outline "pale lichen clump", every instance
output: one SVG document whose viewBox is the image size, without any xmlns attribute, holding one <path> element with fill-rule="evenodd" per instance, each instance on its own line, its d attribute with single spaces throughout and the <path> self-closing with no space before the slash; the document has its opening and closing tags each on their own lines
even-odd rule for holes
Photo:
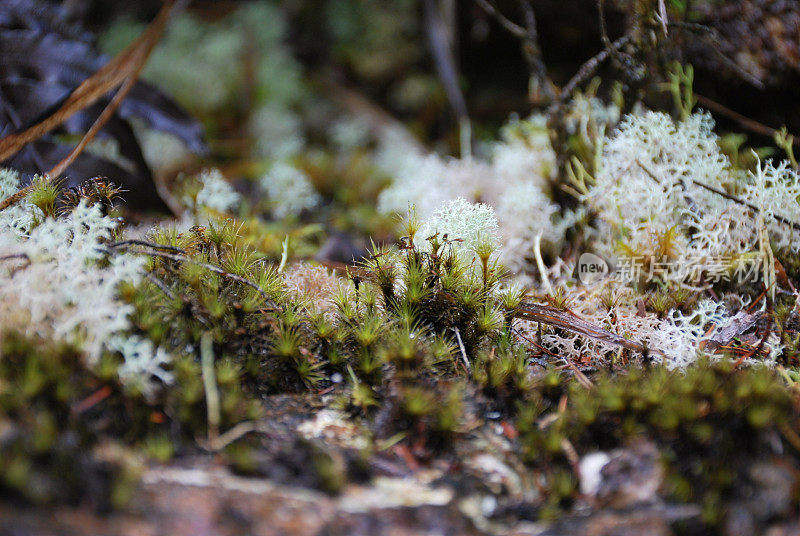
<svg viewBox="0 0 800 536">
<path fill-rule="evenodd" d="M 602 245 L 612 247 L 616 240 L 622 239 L 634 250 L 648 247 L 654 240 L 655 233 L 664 233 L 678 224 L 687 229 L 691 203 L 700 204 L 705 209 L 720 205 L 711 193 L 696 185 L 694 181 L 716 186 L 723 184 L 730 176 L 727 160 L 718 148 L 710 114 L 696 114 L 677 124 L 668 115 L 658 112 L 647 112 L 643 114 L 632 114 L 624 117 L 614 136 L 606 140 L 600 168 L 597 173 L 595 186 L 586 198 L 600 215 L 601 236 L 607 235 L 611 238 Z"/>
<path fill-rule="evenodd" d="M 194 199 L 186 198 L 185 200 L 190 206 L 193 205 L 197 208 L 208 208 L 220 212 L 226 212 L 231 210 L 237 206 L 241 201 L 241 196 L 236 192 L 217 168 L 203 170 L 197 178 L 200 188 Z"/>
<path fill-rule="evenodd" d="M 490 165 L 477 159 L 465 160 L 441 157 L 435 154 L 419 154 L 414 148 L 401 145 L 386 149 L 378 155 L 378 165 L 388 174 L 394 177 L 393 184 L 379 195 L 378 207 L 381 212 L 388 213 L 394 212 L 402 214 L 409 204 L 414 204 L 422 217 L 428 217 L 444 203 L 461 197 L 475 202 L 481 191 L 485 191 L 488 184 L 496 179 Z"/>
<path fill-rule="evenodd" d="M 544 189 L 548 178 L 555 165 L 555 154 L 551 147 L 547 126 L 546 116 L 539 114 L 535 114 L 524 120 L 513 117 L 501 128 L 501 141 L 491 144 L 491 161 L 493 166 L 504 179 L 514 181 L 521 180 L 534 182 Z"/>
<path fill-rule="evenodd" d="M 597 250 L 608 255 L 616 253 L 629 258 L 637 258 L 646 266 L 662 263 L 671 268 L 658 273 L 663 280 L 698 285 L 697 276 L 707 271 L 730 272 L 753 259 L 763 263 L 762 227 L 776 247 L 790 247 L 794 252 L 800 248 L 798 234 L 786 221 L 798 221 L 800 210 L 797 199 L 800 194 L 800 178 L 787 164 L 759 163 L 756 172 L 747 174 L 733 168 L 718 146 L 711 115 L 699 112 L 680 122 L 673 121 L 668 115 L 656 111 L 625 116 L 614 136 L 607 139 L 594 186 L 585 198 L 599 215 Z M 717 192 L 737 197 L 738 201 L 732 200 Z"/>
<path fill-rule="evenodd" d="M 497 219 L 493 209 L 489 206 L 481 203 L 472 204 L 461 197 L 442 206 L 427 220 L 423 223 L 415 239 L 420 247 L 427 247 L 427 239 L 435 235 L 441 241 L 447 240 L 459 242 L 459 252 L 473 252 L 487 248 L 495 250 L 499 247 L 499 229 Z"/>
<path fill-rule="evenodd" d="M 0 315 L 3 319 L 3 329 L 21 332 L 28 336 L 65 341 L 82 351 L 89 366 L 98 365 L 104 352 L 120 351 L 125 360 L 119 371 L 121 379 L 147 393 L 155 387 L 154 378 L 169 382 L 170 376 L 162 367 L 169 359 L 165 353 L 130 335 L 131 325 L 128 317 L 134 308 L 119 298 L 120 284 L 137 284 L 144 275 L 145 259 L 126 255 L 109 255 L 105 245 L 111 240 L 118 224 L 113 218 L 103 215 L 99 205 L 89 206 L 84 199 L 66 218 L 46 218 L 25 236 L 17 235 L 6 227 L 0 230 L 0 257 L 7 257 L 0 267 Z M 15 217 L 12 212 L 2 211 L 0 221 L 6 221 Z"/>
<path fill-rule="evenodd" d="M 255 141 L 254 151 L 257 156 L 269 159 L 283 159 L 295 157 L 302 151 L 306 144 L 306 140 L 302 128 L 302 122 L 298 116 L 290 110 L 277 104 L 265 104 L 254 111 L 250 119 L 249 129 Z"/>
<path fill-rule="evenodd" d="M 320 203 L 321 198 L 314 188 L 308 176 L 301 170 L 292 165 L 285 162 L 276 162 L 271 168 L 259 181 L 260 188 L 266 193 L 271 212 L 274 217 L 279 219 L 298 214 L 302 211 L 316 207 Z"/>
<path fill-rule="evenodd" d="M 500 260 L 512 270 L 519 271 L 530 268 L 535 238 L 541 232 L 545 244 L 556 250 L 560 247 L 566 229 L 575 219 L 566 218 L 567 225 L 561 224 L 557 216 L 558 208 L 549 195 L 549 176 L 555 161 L 555 155 L 550 146 L 543 116 L 534 116 L 524 121 L 513 120 L 504 128 L 502 141 L 491 146 L 491 160 L 444 158 L 435 154 L 426 154 L 396 135 L 387 136 L 379 150 L 377 164 L 388 174 L 394 177 L 392 185 L 380 194 L 378 208 L 382 213 L 404 212 L 410 203 L 415 205 L 421 217 L 426 218 L 448 202 L 461 198 L 471 202 L 480 202 L 492 207 L 496 213 L 499 234 L 503 243 L 500 253 Z"/>
<path fill-rule="evenodd" d="M 665 306 L 662 315 L 643 312 L 635 300 L 649 300 L 640 292 L 648 285 L 661 285 L 665 298 L 679 286 L 693 290 L 708 288 L 723 280 L 740 283 L 759 282 L 774 258 L 772 248 L 797 252 L 800 247 L 797 232 L 792 225 L 800 216 L 800 177 L 785 163 L 760 162 L 752 173 L 734 168 L 719 148 L 710 114 L 697 113 L 678 123 L 662 112 L 648 112 L 626 115 L 613 135 L 606 138 L 594 181 L 584 198 L 596 215 L 594 249 L 610 257 L 618 254 L 620 270 L 613 281 L 602 282 L 625 300 L 603 307 L 595 289 L 572 295 L 574 310 L 587 319 L 632 340 L 644 343 L 655 352 L 650 356 L 672 367 L 685 368 L 704 352 L 704 342 L 731 320 L 733 312 L 717 301 L 703 300 L 686 312 Z M 544 340 L 566 358 L 578 359 L 588 355 L 612 356 L 613 349 L 577 336 L 554 333 L 545 334 Z M 744 358 L 744 363 L 774 363 L 784 348 L 774 333 L 763 341 L 764 358 Z"/>
<path fill-rule="evenodd" d="M 27 199 L 23 199 L 22 201 L 0 212 L 0 235 L 7 233 L 14 235 L 21 236 L 27 234 L 38 222 L 42 220 L 44 215 L 40 209 L 30 203 Z M 14 170 L 6 168 L 0 168 L 0 200 L 4 200 L 17 192 L 21 186 L 19 179 L 19 173 Z"/>
<path fill-rule="evenodd" d="M 503 239 L 501 260 L 510 270 L 517 272 L 530 269 L 537 235 L 541 235 L 543 241 L 553 249 L 562 243 L 565 231 L 574 220 L 558 217 L 558 208 L 533 182 L 518 181 L 510 184 L 498 199 L 497 214 Z"/>
<path fill-rule="evenodd" d="M 642 312 L 636 303 L 640 295 L 630 287 L 616 287 L 612 303 L 596 287 L 570 291 L 569 310 L 582 319 L 605 330 L 647 347 L 647 361 L 662 364 L 670 369 L 685 369 L 703 356 L 711 358 L 720 357 L 707 350 L 706 345 L 733 317 L 728 307 L 721 302 L 710 299 L 701 300 L 687 313 L 673 307 L 660 316 L 651 312 Z M 620 351 L 619 347 L 577 333 L 547 328 L 542 332 L 536 324 L 524 322 L 516 328 L 532 341 L 541 336 L 542 344 L 557 358 L 566 362 L 582 362 L 607 363 L 618 358 Z M 779 337 L 773 334 L 763 342 L 764 357 L 752 357 L 743 359 L 742 363 L 748 365 L 762 364 L 774 365 L 783 348 Z M 599 285 L 605 287 L 608 281 Z"/>
<path fill-rule="evenodd" d="M 154 345 L 152 341 L 136 335 L 115 334 L 104 344 L 107 350 L 117 352 L 122 355 L 123 361 L 117 371 L 118 376 L 123 383 L 130 386 L 134 386 L 140 391 L 147 395 L 152 393 L 156 387 L 155 378 L 166 384 L 171 384 L 174 380 L 174 374 L 167 370 L 172 358 L 170 354 L 163 349 Z"/>
<path fill-rule="evenodd" d="M 749 179 L 743 188 L 741 195 L 750 205 L 758 207 L 762 214 L 772 242 L 777 249 L 787 248 L 794 253 L 800 252 L 800 232 L 786 222 L 800 223 L 800 174 L 790 167 L 790 163 L 784 160 L 775 165 L 771 160 L 762 165 L 759 165 L 755 173 L 751 173 Z"/>
<path fill-rule="evenodd" d="M 370 136 L 369 126 L 366 123 L 355 118 L 341 119 L 330 127 L 328 134 L 331 140 L 338 149 L 345 152 L 357 150 L 365 147 L 369 144 Z"/>
<path fill-rule="evenodd" d="M 656 362 L 661 362 L 669 368 L 684 368 L 695 361 L 702 353 L 701 342 L 712 336 L 715 329 L 724 323 L 728 316 L 726 310 L 718 303 L 711 300 L 704 300 L 699 303 L 695 310 L 688 314 L 672 309 L 665 318 L 659 318 L 654 314 L 641 315 L 634 307 L 617 306 L 590 317 L 605 329 L 647 345 L 650 352 L 649 358 Z M 574 336 L 565 336 L 552 333 L 543 337 L 551 344 L 563 351 L 564 356 L 574 355 L 576 351 L 582 355 L 609 356 L 619 349 L 594 341 L 581 340 L 580 345 Z M 568 340 L 572 348 L 565 344 Z"/>
</svg>

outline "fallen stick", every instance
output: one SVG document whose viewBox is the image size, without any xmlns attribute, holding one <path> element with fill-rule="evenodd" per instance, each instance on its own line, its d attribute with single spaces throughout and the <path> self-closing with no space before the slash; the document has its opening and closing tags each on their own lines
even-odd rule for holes
<svg viewBox="0 0 800 536">
<path fill-rule="evenodd" d="M 140 36 L 124 50 L 83 82 L 65 98 L 58 109 L 38 123 L 21 132 L 12 133 L 0 139 L 0 161 L 4 161 L 18 152 L 27 144 L 40 138 L 82 110 L 90 106 L 114 88 L 121 87 L 73 151 L 49 172 L 49 176 L 56 176 L 64 171 L 74 160 L 111 117 L 132 88 L 143 66 L 159 39 L 173 10 L 186 4 L 186 0 L 171 0 L 163 5 L 156 18 Z M 0 202 L 0 211 L 12 206 L 24 198 L 31 192 L 32 186 L 28 185 Z"/>
<path fill-rule="evenodd" d="M 513 315 L 521 319 L 539 322 L 580 334 L 604 343 L 643 353 L 655 353 L 664 358 L 664 354 L 658 350 L 649 348 L 642 344 L 630 340 L 605 330 L 590 323 L 565 310 L 550 306 L 526 302 L 522 302 Z"/>
</svg>

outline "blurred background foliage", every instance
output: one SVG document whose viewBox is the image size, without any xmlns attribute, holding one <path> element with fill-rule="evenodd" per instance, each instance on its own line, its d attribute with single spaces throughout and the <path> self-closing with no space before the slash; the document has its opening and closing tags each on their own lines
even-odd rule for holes
<svg viewBox="0 0 800 536">
<path fill-rule="evenodd" d="M 546 111 L 551 102 L 543 86 L 562 89 L 586 61 L 603 49 L 600 19 L 596 0 L 533 0 L 538 45 L 545 70 L 544 81 L 531 78 L 521 43 L 475 0 L 281 0 L 223 1 L 195 0 L 171 22 L 143 72 L 143 78 L 172 97 L 204 126 L 210 152 L 198 158 L 179 139 L 134 118 L 130 120 L 146 160 L 164 190 L 180 196 L 181 176 L 217 166 L 245 198 L 240 214 L 255 212 L 282 221 L 280 207 L 296 207 L 290 226 L 299 222 L 324 223 L 340 243 L 334 248 L 346 259 L 350 250 L 364 250 L 366 236 L 389 240 L 396 223 L 376 210 L 378 195 L 393 180 L 376 162 L 388 131 L 402 131 L 414 145 L 445 155 L 463 156 L 456 113 L 432 52 L 426 4 L 434 7 L 453 57 L 457 80 L 472 127 L 474 153 L 486 157 L 508 117 Z M 669 60 L 694 65 L 693 89 L 698 94 L 765 126 L 800 131 L 800 11 L 789 3 L 776 0 L 700 0 L 693 2 L 674 0 L 665 3 L 672 29 L 638 44 L 630 65 L 607 61 L 596 74 L 603 83 L 591 86 L 590 95 L 620 105 L 624 114 L 638 104 L 679 114 L 667 89 Z M 96 36 L 99 49 L 111 57 L 137 37 L 162 5 L 158 0 L 103 2 L 97 0 L 71 0 L 60 5 Z M 629 34 L 641 40 L 656 2 L 604 1 L 604 22 L 610 40 Z M 733 159 L 749 154 L 746 148 L 774 144 L 771 135 L 724 137 L 725 131 L 742 132 L 742 124 L 732 115 L 714 113 L 718 128 Z M 499 0 L 492 4 L 509 19 L 524 27 L 523 1 Z M 100 140 L 89 147 L 93 153 L 113 160 L 120 148 Z M 304 186 L 282 197 L 265 185 L 290 184 L 292 175 Z M 316 236 L 306 251 L 324 247 L 325 236 L 309 231 L 305 236 Z M 591 170 L 589 158 L 574 146 L 564 145 Z M 703 24 L 708 32 L 682 31 L 679 25 Z M 564 161 L 560 154 L 555 181 L 564 181 Z M 296 198 L 306 190 L 320 194 L 313 202 Z M 556 190 L 554 201 L 571 206 Z"/>
<path fill-rule="evenodd" d="M 436 106 L 447 107 L 434 69 L 425 32 L 421 0 L 372 2 L 366 0 L 196 1 L 191 3 L 190 13 L 173 22 L 166 42 L 147 70 L 154 81 L 171 59 L 177 72 L 158 81 L 192 109 L 192 98 L 228 98 L 224 104 L 246 106 L 251 95 L 236 89 L 236 81 L 243 82 L 243 62 L 258 63 L 255 75 L 257 96 L 297 104 L 297 76 L 313 82 L 329 79 L 357 88 L 401 118 L 417 120 L 420 134 L 429 140 L 444 130 Z M 749 117 L 783 123 L 789 120 L 788 129 L 797 125 L 797 107 L 793 105 L 800 68 L 797 9 L 788 3 L 775 0 L 720 1 L 704 0 L 689 2 L 674 0 L 666 2 L 671 19 L 707 25 L 719 34 L 714 48 L 704 39 L 676 35 L 673 39 L 684 41 L 685 60 L 696 65 L 696 90 L 727 104 Z M 512 111 L 525 115 L 536 103 L 529 102 L 525 62 L 516 39 L 508 34 L 474 0 L 443 0 L 437 2 L 454 49 L 471 115 L 479 121 L 498 127 Z M 554 83 L 562 87 L 584 62 L 598 52 L 602 45 L 596 0 L 553 1 L 537 0 L 530 2 L 535 12 L 543 60 Z M 135 36 L 134 27 L 121 25 L 119 21 L 140 22 L 150 20 L 160 4 L 154 1 L 121 1 L 114 4 L 85 0 L 82 8 L 95 29 L 105 30 L 104 44 L 110 52 Z M 210 67 L 214 64 L 227 91 L 218 90 L 209 96 L 182 96 L 177 80 L 187 81 L 186 65 L 192 65 L 192 54 L 179 59 L 165 54 L 171 43 L 178 46 L 181 40 Z M 612 40 L 630 29 L 636 2 L 609 1 L 604 3 L 608 33 Z M 723 64 L 716 49 L 756 76 L 768 95 L 782 95 L 778 103 L 753 101 L 755 90 Z M 520 1 L 500 0 L 493 3 L 510 19 L 522 25 Z M 215 60 L 239 58 L 220 67 Z"/>
</svg>

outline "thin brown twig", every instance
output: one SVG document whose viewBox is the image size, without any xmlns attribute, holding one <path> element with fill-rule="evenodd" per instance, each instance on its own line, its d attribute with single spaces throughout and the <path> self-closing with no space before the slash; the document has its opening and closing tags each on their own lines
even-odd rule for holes
<svg viewBox="0 0 800 536">
<path fill-rule="evenodd" d="M 610 39 L 608 35 L 607 26 L 605 16 L 604 4 L 604 0 L 597 0 L 596 4 L 598 12 L 598 17 L 600 26 L 601 40 L 606 50 L 610 51 L 611 47 L 611 43 Z"/>
<path fill-rule="evenodd" d="M 26 197 L 30 193 L 33 188 L 33 183 L 32 183 L 22 188 L 7 198 L 0 202 L 0 211 L 14 205 Z"/>
<path fill-rule="evenodd" d="M 507 32 L 521 41 L 522 53 L 532 77 L 536 81 L 537 87 L 541 87 L 546 98 L 551 102 L 555 100 L 556 96 L 553 85 L 547 76 L 546 68 L 541 56 L 541 51 L 538 41 L 538 34 L 535 13 L 531 4 L 528 0 L 520 0 L 522 10 L 525 21 L 525 27 L 521 26 L 508 19 L 490 0 L 475 0 L 478 5 L 489 15 L 495 19 Z"/>
<path fill-rule="evenodd" d="M 678 180 L 680 186 L 683 193 L 684 200 L 692 213 L 698 217 L 703 216 L 696 202 L 689 194 L 685 182 L 681 176 Z M 661 185 L 660 179 L 646 166 L 637 158 L 636 163 L 650 178 L 658 184 Z"/>
<path fill-rule="evenodd" d="M 84 135 L 76 146 L 72 149 L 70 153 L 50 170 L 47 175 L 54 178 L 59 176 L 69 167 L 111 118 L 136 84 L 139 73 L 144 65 L 142 60 L 117 91 L 113 98 Z"/>
<path fill-rule="evenodd" d="M 133 251 L 137 253 L 160 257 L 179 262 L 185 262 L 196 265 L 220 275 L 224 277 L 248 286 L 256 290 L 268 304 L 272 308 L 276 310 L 281 310 L 281 307 L 271 299 L 267 293 L 256 283 L 248 279 L 222 269 L 215 265 L 195 260 L 188 256 L 163 252 L 153 248 L 149 248 L 149 251 Z M 114 248 L 105 248 L 109 252 L 114 252 Z"/>
<path fill-rule="evenodd" d="M 173 292 L 168 288 L 164 281 L 163 281 L 151 273 L 149 271 L 146 275 L 147 279 L 150 281 L 164 293 L 169 299 L 174 300 L 175 296 Z"/>
<path fill-rule="evenodd" d="M 620 65 L 624 63 L 620 57 L 620 48 L 615 47 L 608 35 L 605 13 L 604 6 L 604 0 L 597 0 L 597 5 L 598 15 L 600 26 L 601 38 L 606 54 L 612 56 Z"/>
<path fill-rule="evenodd" d="M 578 381 L 584 388 L 588 389 L 592 389 L 594 386 L 593 382 L 580 371 L 577 367 L 571 360 L 567 358 L 567 366 L 574 372 L 575 376 Z"/>
<path fill-rule="evenodd" d="M 107 244 L 108 247 L 113 248 L 122 248 L 136 245 L 156 249 L 169 251 L 180 254 L 185 255 L 186 251 L 178 247 L 166 244 L 160 244 L 139 239 L 127 239 L 124 240 Z"/>
<path fill-rule="evenodd" d="M 475 0 L 478 5 L 489 15 L 494 18 L 504 29 L 516 37 L 521 39 L 525 39 L 527 34 L 526 29 L 510 20 L 502 14 L 496 6 L 487 0 Z"/>
<path fill-rule="evenodd" d="M 426 33 L 438 75 L 446 94 L 452 110 L 459 122 L 461 141 L 461 157 L 469 157 L 472 152 L 471 148 L 472 144 L 471 125 L 466 100 L 459 84 L 459 76 L 452 44 L 448 37 L 448 31 L 434 0 L 423 0 L 423 9 Z"/>
<path fill-rule="evenodd" d="M 693 184 L 725 198 L 729 200 L 742 205 L 757 212 L 761 210 L 758 206 L 741 199 L 720 189 L 711 186 L 703 183 L 695 179 L 691 179 Z M 796 230 L 800 231 L 800 224 L 778 214 L 773 213 L 772 217 L 785 224 L 790 226 Z M 637 158 L 636 162 L 650 177 L 659 182 L 653 173 L 642 163 Z"/>
<path fill-rule="evenodd" d="M 526 336 L 518 330 L 512 330 L 515 334 L 536 347 L 542 354 L 547 354 L 552 357 L 558 357 L 558 355 L 552 352 L 540 344 L 534 341 L 529 337 Z"/>
<path fill-rule="evenodd" d="M 694 93 L 697 103 L 707 108 L 712 111 L 725 116 L 737 122 L 743 127 L 755 133 L 766 136 L 773 137 L 779 132 L 777 130 L 745 116 L 709 98 L 699 94 Z M 800 137 L 794 137 L 793 144 L 800 146 Z"/>
<path fill-rule="evenodd" d="M 136 40 L 117 56 L 102 67 L 93 75 L 80 84 L 69 96 L 58 110 L 40 122 L 22 132 L 10 134 L 0 140 L 0 161 L 4 161 L 17 152 L 26 144 L 37 139 L 65 121 L 79 111 L 91 105 L 113 88 L 121 84 L 130 74 L 130 62 L 135 61 L 142 51 L 151 49 L 160 34 L 176 4 L 175 0 L 170 0 L 164 5 L 154 21 Z"/>
<path fill-rule="evenodd" d="M 81 414 L 95 406 L 110 396 L 113 392 L 112 387 L 105 385 L 85 398 L 78 402 L 71 408 L 71 412 L 75 415 Z"/>
<path fill-rule="evenodd" d="M 576 88 L 590 78 L 596 72 L 599 67 L 612 53 L 620 50 L 631 41 L 631 37 L 626 35 L 610 43 L 609 47 L 600 52 L 585 62 L 562 89 L 559 96 L 558 103 L 562 102 L 573 93 Z"/>
<path fill-rule="evenodd" d="M 567 176 L 567 168 L 569 150 L 567 141 L 569 136 L 565 123 L 564 103 L 576 89 L 580 85 L 593 76 L 602 63 L 606 61 L 614 51 L 618 51 L 630 43 L 632 38 L 627 35 L 619 38 L 583 64 L 568 82 L 560 91 L 547 110 L 548 124 L 550 131 L 551 144 L 557 155 L 557 176 L 562 178 Z"/>
<path fill-rule="evenodd" d="M 124 84 L 113 100 L 101 114 L 73 152 L 66 158 L 71 162 L 102 127 L 110 117 L 130 90 L 127 86 L 133 84 L 138 73 L 157 42 L 171 14 L 176 7 L 186 5 L 186 0 L 168 0 L 148 28 L 122 52 L 81 83 L 64 101 L 56 111 L 38 123 L 21 132 L 13 133 L 0 139 L 0 161 L 5 161 L 29 143 L 38 139 L 67 120 L 75 114 L 91 105 L 120 84 Z M 33 185 L 28 185 L 0 202 L 0 211 L 14 205 L 29 194 Z M 63 171 L 61 162 L 53 171 Z"/>
<path fill-rule="evenodd" d="M 755 211 L 760 211 L 760 208 L 748 202 L 738 198 L 724 191 L 708 185 L 694 179 L 691 181 L 696 185 L 732 201 L 747 207 Z M 773 213 L 772 217 L 781 222 L 792 227 L 794 229 L 800 231 L 800 224 L 778 214 Z"/>
<path fill-rule="evenodd" d="M 529 0 L 522 0 L 521 3 L 525 21 L 525 36 L 522 42 L 522 50 L 530 71 L 538 86 L 541 86 L 545 96 L 551 103 L 556 97 L 554 87 L 547 74 L 546 67 L 542 58 L 541 49 L 539 43 L 537 26 L 535 12 Z"/>
<path fill-rule="evenodd" d="M 518 318 L 539 322 L 560 328 L 592 338 L 601 342 L 643 353 L 648 352 L 655 352 L 663 357 L 663 353 L 657 350 L 647 348 L 643 345 L 605 330 L 586 321 L 567 311 L 550 306 L 526 302 L 522 302 L 513 315 Z"/>
<path fill-rule="evenodd" d="M 10 254 L 2 256 L 0 256 L 0 261 L 12 260 L 13 259 L 23 259 L 27 260 L 29 258 L 27 254 L 23 253 L 17 253 L 13 254 Z"/>
</svg>

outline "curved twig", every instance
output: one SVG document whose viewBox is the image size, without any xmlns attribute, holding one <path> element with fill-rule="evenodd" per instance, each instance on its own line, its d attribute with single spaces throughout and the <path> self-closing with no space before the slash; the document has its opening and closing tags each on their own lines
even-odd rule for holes
<svg viewBox="0 0 800 536">
<path fill-rule="evenodd" d="M 487 0 L 475 0 L 478 5 L 489 15 L 495 19 L 506 31 L 518 38 L 522 39 L 526 38 L 526 30 L 521 26 L 513 22 L 502 14 L 492 3 Z"/>
<path fill-rule="evenodd" d="M 610 44 L 610 46 L 585 62 L 576 73 L 561 90 L 558 100 L 559 104 L 566 99 L 573 93 L 577 87 L 593 76 L 601 64 L 608 59 L 613 52 L 621 50 L 625 46 L 630 43 L 631 37 L 627 35 L 619 38 Z"/>
<path fill-rule="evenodd" d="M 537 322 L 557 327 L 580 334 L 604 343 L 643 353 L 654 352 L 664 358 L 664 354 L 660 351 L 630 340 L 605 330 L 588 322 L 565 310 L 545 305 L 536 304 L 529 302 L 522 302 L 519 307 L 514 311 L 514 317 Z"/>
<path fill-rule="evenodd" d="M 268 294 L 256 283 L 248 279 L 225 270 L 215 265 L 195 260 L 185 255 L 169 253 L 147 246 L 143 246 L 140 244 L 130 244 L 142 247 L 147 247 L 150 251 L 133 251 L 133 253 L 137 253 L 160 257 L 179 262 L 185 262 L 199 266 L 210 271 L 218 274 L 225 278 L 241 283 L 254 289 L 258 292 L 271 308 L 280 312 L 282 308 L 270 298 Z M 116 251 L 116 248 L 106 247 L 105 251 L 112 253 Z"/>
<path fill-rule="evenodd" d="M 186 4 L 187 0 L 168 0 L 149 27 L 127 48 L 85 80 L 65 98 L 57 110 L 40 122 L 21 132 L 13 133 L 0 139 L 0 161 L 4 161 L 18 152 L 27 144 L 38 139 L 66 121 L 75 114 L 93 104 L 115 87 L 122 86 L 110 103 L 106 107 L 75 149 L 51 171 L 50 175 L 59 174 L 68 167 L 97 133 L 111 117 L 135 83 L 139 73 L 162 33 L 173 10 Z M 33 186 L 28 185 L 0 202 L 0 211 L 14 205 L 29 194 Z"/>
<path fill-rule="evenodd" d="M 107 244 L 108 247 L 113 248 L 125 248 L 134 245 L 155 249 L 169 251 L 180 254 L 185 255 L 186 251 L 178 247 L 166 244 L 160 244 L 139 239 L 127 239 L 124 240 Z"/>
</svg>

